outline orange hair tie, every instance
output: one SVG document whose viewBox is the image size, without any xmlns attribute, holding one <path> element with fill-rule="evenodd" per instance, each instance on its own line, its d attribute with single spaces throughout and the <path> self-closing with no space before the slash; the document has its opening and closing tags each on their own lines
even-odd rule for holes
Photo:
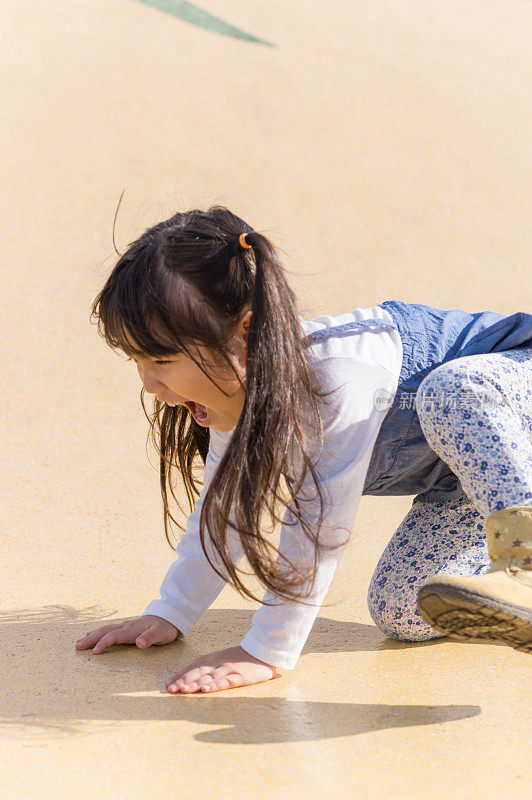
<svg viewBox="0 0 532 800">
<path fill-rule="evenodd" d="M 242 233 L 239 237 L 239 241 L 240 245 L 244 248 L 250 248 L 253 246 L 245 241 L 246 233 Z"/>
</svg>

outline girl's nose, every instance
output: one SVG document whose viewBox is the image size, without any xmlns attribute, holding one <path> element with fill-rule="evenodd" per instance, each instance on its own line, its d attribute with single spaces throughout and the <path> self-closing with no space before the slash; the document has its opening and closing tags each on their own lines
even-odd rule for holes
<svg viewBox="0 0 532 800">
<path fill-rule="evenodd" d="M 145 391 L 150 394 L 155 394 L 160 391 L 163 387 L 160 381 L 156 380 L 149 376 L 150 375 L 146 372 L 141 376 L 141 380 L 143 384 Z"/>
<path fill-rule="evenodd" d="M 137 364 L 139 376 L 143 384 L 145 391 L 150 394 L 156 394 L 162 387 L 161 381 L 156 380 L 151 377 L 149 368 L 142 368 Z"/>
<path fill-rule="evenodd" d="M 157 394 L 162 388 L 162 384 L 158 381 L 144 378 L 143 383 L 146 392 L 150 394 Z"/>
</svg>

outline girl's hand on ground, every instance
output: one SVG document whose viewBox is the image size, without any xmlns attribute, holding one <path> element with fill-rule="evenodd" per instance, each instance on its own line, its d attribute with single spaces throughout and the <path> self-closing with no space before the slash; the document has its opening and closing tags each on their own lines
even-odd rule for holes
<svg viewBox="0 0 532 800">
<path fill-rule="evenodd" d="M 276 677 L 276 667 L 259 660 L 244 651 L 240 646 L 237 646 L 198 657 L 187 667 L 179 671 L 164 684 L 171 693 L 192 693 L 198 691 L 206 693 L 263 682 Z"/>
<path fill-rule="evenodd" d="M 147 615 L 120 623 L 103 626 L 89 633 L 78 641 L 75 646 L 78 650 L 86 649 L 95 645 L 92 652 L 96 654 L 102 653 L 114 644 L 135 644 L 140 648 L 144 649 L 152 645 L 161 645 L 173 642 L 181 633 L 173 624 L 162 618 L 154 615 Z"/>
</svg>

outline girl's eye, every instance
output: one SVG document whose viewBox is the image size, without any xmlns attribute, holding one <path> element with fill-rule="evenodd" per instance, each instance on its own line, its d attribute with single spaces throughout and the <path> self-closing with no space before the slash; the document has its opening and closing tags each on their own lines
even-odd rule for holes
<svg viewBox="0 0 532 800">
<path fill-rule="evenodd" d="M 155 363 L 159 365 L 164 365 L 170 363 L 172 363 L 168 360 L 156 360 Z M 126 360 L 129 361 L 136 361 L 136 359 L 134 359 L 131 357 L 127 357 Z"/>
</svg>

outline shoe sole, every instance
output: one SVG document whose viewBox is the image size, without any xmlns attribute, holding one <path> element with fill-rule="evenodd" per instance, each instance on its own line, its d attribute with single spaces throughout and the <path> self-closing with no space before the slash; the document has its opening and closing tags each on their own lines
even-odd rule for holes
<svg viewBox="0 0 532 800">
<path fill-rule="evenodd" d="M 532 614 L 529 609 L 513 606 L 507 603 L 491 601 L 486 597 L 464 589 L 459 590 L 446 584 L 433 583 L 429 586 L 420 588 L 417 597 L 417 606 L 421 616 L 425 622 L 443 634 L 460 641 L 499 641 L 521 652 L 532 653 Z"/>
</svg>

